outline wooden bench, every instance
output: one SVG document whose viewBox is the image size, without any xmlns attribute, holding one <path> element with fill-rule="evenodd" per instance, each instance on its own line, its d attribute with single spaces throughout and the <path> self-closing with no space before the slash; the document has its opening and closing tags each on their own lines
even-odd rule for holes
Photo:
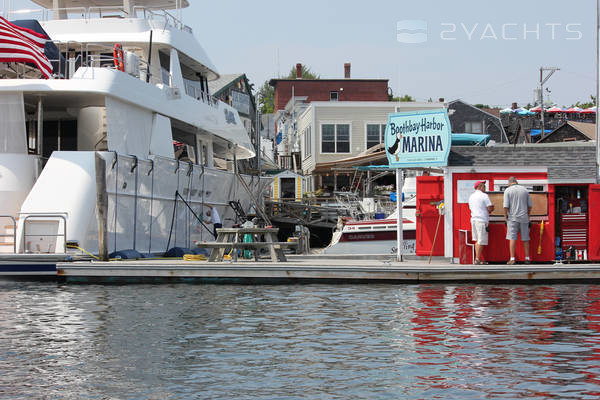
<svg viewBox="0 0 600 400">
<path fill-rule="evenodd" d="M 208 261 L 211 262 L 223 261 L 226 249 L 232 249 L 232 257 L 234 261 L 238 261 L 238 249 L 250 249 L 254 250 L 254 259 L 258 262 L 258 250 L 262 248 L 269 248 L 271 262 L 285 262 L 287 260 L 283 252 L 284 247 L 296 246 L 297 244 L 293 242 L 277 242 L 272 239 L 277 236 L 278 228 L 217 228 L 217 238 L 215 242 L 197 243 L 197 247 L 202 248 L 210 248 L 211 252 Z M 252 236 L 252 242 L 243 242 L 243 237 L 248 234 Z"/>
</svg>

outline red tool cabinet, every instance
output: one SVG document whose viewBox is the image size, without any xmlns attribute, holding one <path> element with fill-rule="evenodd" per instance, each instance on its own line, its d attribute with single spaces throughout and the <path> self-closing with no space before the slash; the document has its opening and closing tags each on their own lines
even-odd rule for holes
<svg viewBox="0 0 600 400">
<path fill-rule="evenodd" d="M 564 251 L 570 247 L 580 250 L 584 250 L 587 249 L 588 237 L 588 227 L 587 214 L 561 214 L 561 226 L 562 230 L 561 237 L 561 243 Z"/>
</svg>

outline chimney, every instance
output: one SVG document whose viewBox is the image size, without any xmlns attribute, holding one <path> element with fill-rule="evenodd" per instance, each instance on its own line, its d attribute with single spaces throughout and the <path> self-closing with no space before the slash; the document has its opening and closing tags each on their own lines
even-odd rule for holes
<svg viewBox="0 0 600 400">
<path fill-rule="evenodd" d="M 351 63 L 345 63 L 344 66 L 344 78 L 346 79 L 350 79 L 351 77 Z"/>
<path fill-rule="evenodd" d="M 511 108 L 512 109 L 514 110 L 518 108 L 517 103 L 518 102 L 513 102 Z"/>
<path fill-rule="evenodd" d="M 302 79 L 302 65 L 301 63 L 297 63 L 296 66 L 296 79 Z"/>
<path fill-rule="evenodd" d="M 445 99 L 443 98 L 438 98 L 438 102 L 440 103 L 444 103 Z"/>
</svg>

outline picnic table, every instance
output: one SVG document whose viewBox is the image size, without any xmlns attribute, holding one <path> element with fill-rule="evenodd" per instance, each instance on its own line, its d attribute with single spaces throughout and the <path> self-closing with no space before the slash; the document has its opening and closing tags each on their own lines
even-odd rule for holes
<svg viewBox="0 0 600 400">
<path fill-rule="evenodd" d="M 208 261 L 213 262 L 223 261 L 226 249 L 232 249 L 232 257 L 234 261 L 238 261 L 238 249 L 249 249 L 254 250 L 254 259 L 258 262 L 259 252 L 260 248 L 268 248 L 270 256 L 271 262 L 285 262 L 287 260 L 283 252 L 283 247 L 296 245 L 295 243 L 287 242 L 276 242 L 278 228 L 218 228 L 216 241 L 208 243 L 197 243 L 198 247 L 211 248 L 211 252 Z M 248 234 L 252 236 L 252 242 L 243 242 L 244 236 Z"/>
</svg>

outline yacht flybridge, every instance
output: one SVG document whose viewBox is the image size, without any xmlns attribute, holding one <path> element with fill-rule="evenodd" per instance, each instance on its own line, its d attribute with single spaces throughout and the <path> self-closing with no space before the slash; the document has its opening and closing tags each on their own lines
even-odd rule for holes
<svg viewBox="0 0 600 400">
<path fill-rule="evenodd" d="M 32 0 L 43 9 L 4 13 L 4 17 L 13 24 L 50 37 L 44 51 L 53 68 L 51 79 L 46 79 L 35 65 L 17 61 L 0 62 L 0 241 L 0 252 L 32 253 L 99 252 L 99 220 L 104 219 L 109 251 L 132 249 L 145 253 L 166 251 L 170 247 L 191 247 L 193 242 L 211 239 L 210 233 L 196 219 L 206 205 L 215 206 L 225 223 L 234 215 L 228 201 L 237 201 L 248 210 L 251 200 L 268 184 L 260 178 L 238 174 L 236 160 L 255 157 L 254 147 L 236 109 L 210 96 L 207 82 L 219 78 L 216 69 L 188 27 L 181 22 L 181 9 L 188 6 L 187 0 Z"/>
</svg>

